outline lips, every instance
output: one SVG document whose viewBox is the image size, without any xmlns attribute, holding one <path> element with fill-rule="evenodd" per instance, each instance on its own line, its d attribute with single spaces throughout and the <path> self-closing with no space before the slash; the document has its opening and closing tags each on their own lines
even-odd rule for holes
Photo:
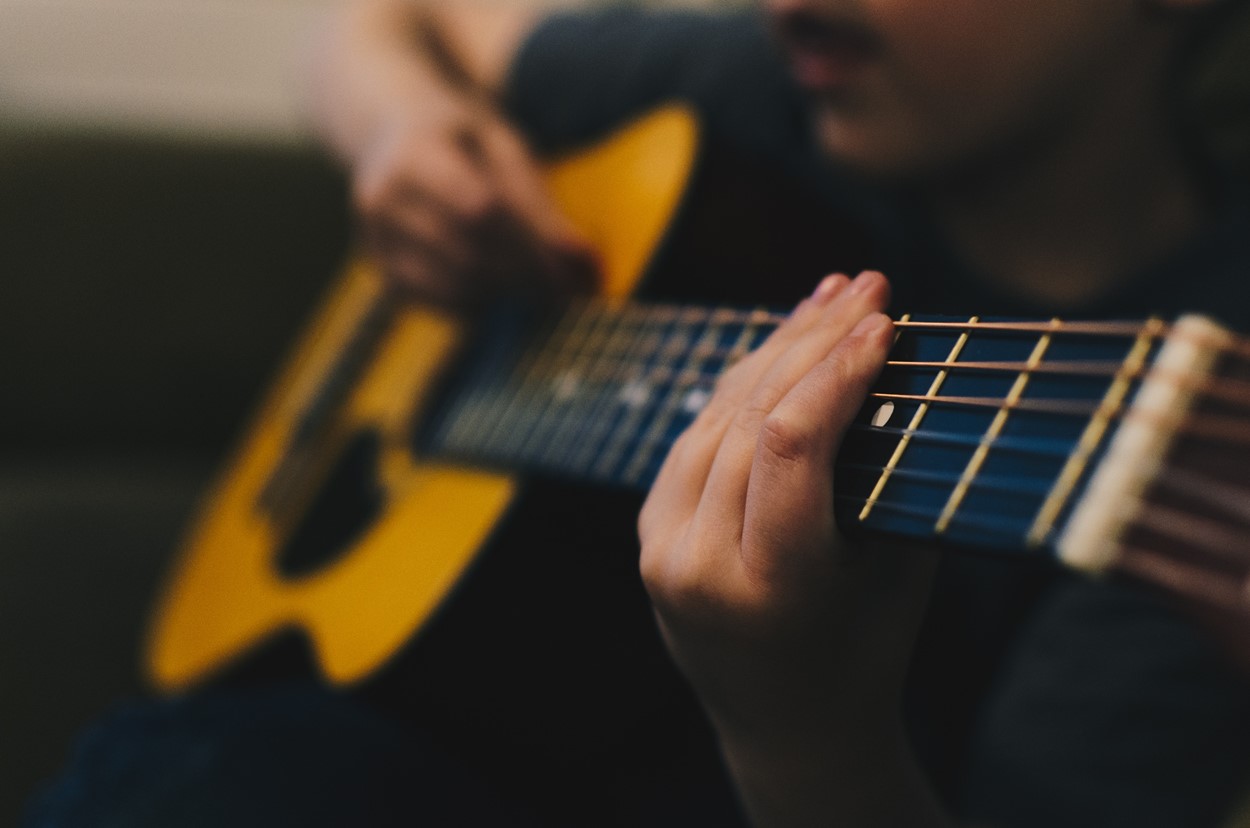
<svg viewBox="0 0 1250 828">
<path fill-rule="evenodd" d="M 845 88 L 881 53 L 882 45 L 879 39 L 869 30 L 852 22 L 822 17 L 800 8 L 775 8 L 774 21 L 777 33 L 799 84 L 815 92 L 835 92 Z"/>
</svg>

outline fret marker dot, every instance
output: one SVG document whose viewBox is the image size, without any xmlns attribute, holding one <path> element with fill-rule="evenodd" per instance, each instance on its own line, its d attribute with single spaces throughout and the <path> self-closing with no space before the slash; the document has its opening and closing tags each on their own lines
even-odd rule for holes
<svg viewBox="0 0 1250 828">
<path fill-rule="evenodd" d="M 871 424 L 875 427 L 883 427 L 888 423 L 896 407 L 892 401 L 886 401 L 875 412 L 871 420 Z"/>
<path fill-rule="evenodd" d="M 620 401 L 627 406 L 633 408 L 637 408 L 646 404 L 650 398 L 650 386 L 644 383 L 635 380 L 625 384 L 622 388 L 619 394 Z"/>
<path fill-rule="evenodd" d="M 559 375 L 553 384 L 553 393 L 557 401 L 563 402 L 568 400 L 576 395 L 580 387 L 580 376 L 577 372 L 569 370 Z"/>
<path fill-rule="evenodd" d="M 696 389 L 691 391 L 686 395 L 682 405 L 683 410 L 689 414 L 698 414 L 706 405 L 710 398 L 709 392 L 701 389 Z"/>
</svg>

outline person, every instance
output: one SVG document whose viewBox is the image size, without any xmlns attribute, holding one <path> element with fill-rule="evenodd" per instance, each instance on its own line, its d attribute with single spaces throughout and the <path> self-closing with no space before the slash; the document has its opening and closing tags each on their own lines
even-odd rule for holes
<svg viewBox="0 0 1250 828">
<path fill-rule="evenodd" d="M 1245 209 L 1184 130 L 1175 87 L 1233 3 L 1156 0 L 1028 0 L 1007 4 L 986 0 L 765 0 L 761 16 L 603 12 L 538 18 L 533 11 L 368 3 L 356 7 L 323 61 L 319 110 L 324 137 L 348 166 L 365 239 L 395 284 L 413 295 L 457 306 L 517 286 L 542 293 L 585 289 L 587 251 L 543 193 L 532 148 L 550 152 L 574 146 L 671 97 L 692 101 L 708 131 L 875 223 L 899 294 L 932 310 L 1119 316 L 1199 307 L 1246 325 Z M 902 719 L 904 688 L 935 562 L 922 554 L 846 545 L 833 526 L 830 470 L 837 445 L 888 348 L 889 285 L 879 273 L 826 279 L 764 347 L 726 375 L 711 403 L 672 450 L 639 518 L 642 572 L 667 644 L 707 710 L 747 811 L 759 825 L 940 825 L 952 818 L 944 806 L 992 824 L 1209 824 L 1245 769 L 1246 751 L 1215 734 L 1247 713 L 1236 682 L 1194 654 L 1204 647 L 1117 588 L 1065 582 L 1036 599 L 1000 659 L 959 755 L 962 769 L 922 770 Z M 930 627 L 968 585 L 951 575 L 940 580 Z M 1180 757 L 1202 756 L 1201 780 L 1175 776 Z M 1224 708 L 1223 725 L 1187 715 L 1208 702 Z M 961 793 L 934 796 L 934 778 L 946 772 Z M 992 624 L 1012 615 L 1001 607 L 977 620 Z M 992 575 L 971 593 L 1004 584 Z"/>
<path fill-rule="evenodd" d="M 732 368 L 667 459 L 637 520 L 641 572 L 664 642 L 702 705 L 746 818 L 757 825 L 1214 826 L 1236 797 L 1250 758 L 1250 695 L 1203 638 L 1143 591 L 1118 583 L 1089 583 L 1047 568 L 842 539 L 832 517 L 832 457 L 892 341 L 885 311 L 907 304 L 926 311 L 1105 316 L 1202 309 L 1244 329 L 1250 322 L 1245 200 L 1184 132 L 1174 87 L 1236 4 L 1217 0 L 764 0 L 763 13 L 602 11 L 543 14 L 531 9 L 369 0 L 352 5 L 326 39 L 317 64 L 314 101 L 320 133 L 348 168 L 363 241 L 399 291 L 471 314 L 492 295 L 526 293 L 540 302 L 594 288 L 594 254 L 547 198 L 537 158 L 584 144 L 661 102 L 681 98 L 696 108 L 705 132 L 745 158 L 769 162 L 777 178 L 861 221 L 881 271 L 811 280 L 793 314 L 759 349 Z M 249 695 L 242 703 L 161 710 L 142 719 L 165 735 L 192 717 L 200 757 L 241 728 L 288 730 L 292 709 L 304 711 L 335 744 L 363 733 L 337 787 L 321 783 L 304 819 L 405 795 L 418 804 L 402 813 L 453 825 L 458 801 L 466 824 L 530 824 L 471 783 L 428 784 L 400 795 L 379 778 L 440 779 L 374 717 L 320 699 L 281 707 Z M 734 824 L 743 818 L 722 801 L 673 795 L 652 810 L 632 809 L 635 824 Z M 94 751 L 43 804 L 34 821 L 108 809 L 80 796 L 116 735 L 101 734 Z M 291 794 L 298 755 L 252 754 L 249 779 L 277 779 L 266 802 Z M 697 768 L 665 759 L 665 726 L 641 728 L 670 793 Z M 777 285 L 715 283 L 712 294 L 777 296 Z M 630 824 L 611 808 L 567 824 Z M 179 751 L 162 738 L 162 774 L 171 776 Z M 216 815 L 238 815 L 208 793 Z M 218 753 L 239 756 L 257 736 Z M 184 775 L 176 796 L 192 798 Z"/>
</svg>

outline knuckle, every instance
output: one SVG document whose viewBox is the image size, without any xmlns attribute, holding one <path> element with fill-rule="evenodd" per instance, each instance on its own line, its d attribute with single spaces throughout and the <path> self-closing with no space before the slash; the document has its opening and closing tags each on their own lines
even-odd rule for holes
<svg viewBox="0 0 1250 828">
<path fill-rule="evenodd" d="M 753 433 L 759 429 L 762 422 L 769 417 L 776 406 L 785 396 L 788 389 L 773 381 L 765 380 L 755 389 L 751 395 L 737 410 L 734 417 L 734 424 L 736 428 L 743 429 Z"/>
<path fill-rule="evenodd" d="M 645 546 L 640 571 L 644 586 L 654 605 L 668 612 L 683 615 L 692 614 L 707 606 L 712 600 L 709 582 L 703 575 L 701 567 L 691 562 L 698 559 L 698 554 L 674 554 L 670 551 L 652 548 L 649 554 Z"/>
<path fill-rule="evenodd" d="M 870 372 L 863 359 L 857 359 L 858 353 L 855 342 L 846 342 L 847 347 L 837 349 L 824 360 L 823 367 L 827 375 L 827 381 L 834 387 L 844 393 L 851 391 L 867 381 Z"/>
<path fill-rule="evenodd" d="M 770 414 L 761 423 L 759 444 L 764 450 L 778 458 L 791 462 L 797 462 L 811 454 L 816 444 L 816 436 L 810 429 L 801 427 L 790 420 L 775 414 Z"/>
</svg>

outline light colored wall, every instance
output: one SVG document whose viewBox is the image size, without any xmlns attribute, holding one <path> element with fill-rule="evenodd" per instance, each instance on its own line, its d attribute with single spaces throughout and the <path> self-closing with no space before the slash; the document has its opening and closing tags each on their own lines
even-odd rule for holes
<svg viewBox="0 0 1250 828">
<path fill-rule="evenodd" d="M 305 134 L 299 98 L 299 77 L 311 37 L 338 0 L 0 0 L 0 123 L 31 122 L 61 126 L 289 142 L 301 140 Z M 550 5 L 553 0 L 492 0 L 499 3 L 538 2 Z M 688 4 L 711 5 L 725 0 L 684 0 Z M 595 0 L 555 0 L 564 3 Z"/>
<path fill-rule="evenodd" d="M 5 120 L 32 121 L 72 127 L 101 127 L 140 131 L 165 131 L 292 141 L 302 133 L 295 76 L 304 45 L 331 2 L 319 0 L 0 0 L 0 110 Z"/>
</svg>

